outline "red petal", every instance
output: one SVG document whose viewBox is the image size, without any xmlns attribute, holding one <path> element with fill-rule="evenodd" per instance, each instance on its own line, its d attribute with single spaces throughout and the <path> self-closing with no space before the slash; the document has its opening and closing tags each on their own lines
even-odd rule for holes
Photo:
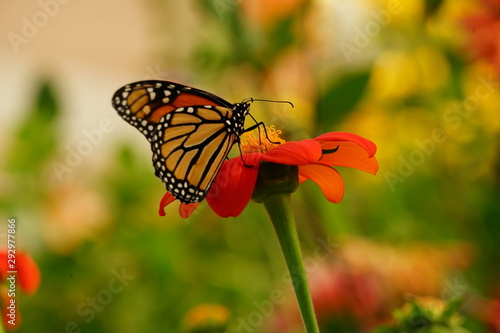
<svg viewBox="0 0 500 333">
<path fill-rule="evenodd" d="M 161 216 L 165 216 L 166 214 L 164 210 L 166 206 L 176 200 L 176 199 L 171 193 L 167 191 L 160 201 L 159 211 L 159 215 Z"/>
<path fill-rule="evenodd" d="M 34 292 L 38 289 L 41 279 L 41 275 L 38 267 L 30 255 L 19 250 L 16 256 L 15 270 L 17 271 L 16 278 L 18 283 L 20 287 L 25 293 L 30 294 Z M 7 259 L 8 253 L 3 251 L 0 254 L 0 260 L 2 260 L 0 267 L 1 270 L 0 275 L 0 281 L 5 280 L 9 275 L 6 271 L 14 269 L 7 269 Z"/>
<path fill-rule="evenodd" d="M 1 251 L 0 252 L 0 282 L 1 282 L 7 277 L 8 265 L 8 254 L 6 249 Z"/>
<path fill-rule="evenodd" d="M 378 167 L 378 163 L 375 156 L 370 157 L 367 151 L 362 147 L 355 143 L 342 141 L 332 141 L 328 142 L 323 142 L 322 147 L 326 150 L 339 148 L 333 153 L 329 153 L 323 154 L 323 158 L 319 161 L 317 163 L 334 166 L 339 166 L 355 168 L 372 174 L 376 174 Z"/>
<path fill-rule="evenodd" d="M 192 204 L 181 203 L 179 209 L 179 213 L 182 218 L 186 219 L 186 218 L 190 217 L 190 216 L 199 204 L 200 203 L 190 203 Z"/>
<path fill-rule="evenodd" d="M 262 155 L 261 160 L 263 161 L 291 165 L 304 165 L 316 162 L 321 158 L 321 145 L 316 141 L 312 139 L 307 139 L 305 140 L 288 142 L 278 146 Z"/>
<path fill-rule="evenodd" d="M 246 165 L 252 166 L 250 167 L 244 166 L 241 155 L 224 162 L 207 195 L 206 200 L 215 213 L 222 217 L 235 217 L 239 215 L 249 202 L 255 186 L 259 168 L 259 161 L 262 155 L 261 153 L 251 153 L 251 154 L 242 155 Z"/>
<path fill-rule="evenodd" d="M 315 138 L 315 140 L 320 141 L 327 141 L 325 142 L 334 141 L 346 141 L 354 143 L 362 147 L 367 152 L 370 157 L 375 155 L 377 148 L 375 144 L 371 141 L 362 137 L 352 133 L 342 132 L 329 132 L 331 133 L 326 133 Z"/>
<path fill-rule="evenodd" d="M 326 198 L 331 202 L 337 203 L 341 201 L 343 197 L 344 193 L 344 184 L 342 179 L 339 173 L 334 169 L 328 166 L 323 165 L 319 164 L 310 164 L 312 165 L 299 166 L 299 175 L 306 178 L 310 179 L 318 184 Z"/>
<path fill-rule="evenodd" d="M 31 294 L 35 292 L 38 288 L 40 284 L 41 279 L 41 275 L 37 265 L 36 264 L 29 254 L 20 252 L 16 258 L 16 264 L 18 273 L 17 278 L 18 278 L 18 282 L 22 290 L 27 294 Z"/>
</svg>

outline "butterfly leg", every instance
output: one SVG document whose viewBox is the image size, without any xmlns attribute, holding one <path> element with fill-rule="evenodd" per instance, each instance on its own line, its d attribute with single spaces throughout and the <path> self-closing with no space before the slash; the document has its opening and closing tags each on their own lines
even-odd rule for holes
<svg viewBox="0 0 500 333">
<path fill-rule="evenodd" d="M 256 128 L 258 129 L 259 139 L 259 141 L 261 137 L 260 134 L 260 128 L 261 126 L 264 130 L 267 140 L 271 143 L 276 144 L 280 144 L 280 142 L 277 142 L 271 141 L 267 132 L 266 126 L 265 126 L 264 122 L 257 122 L 255 118 L 250 114 L 248 115 L 254 120 L 256 124 L 249 127 L 244 130 L 244 132 L 249 132 L 255 129 Z"/>
<path fill-rule="evenodd" d="M 243 157 L 243 154 L 241 148 L 240 141 L 238 140 L 237 142 L 239 151 L 240 153 L 240 157 L 242 161 L 244 166 L 250 168 L 254 166 L 250 165 L 247 165 Z"/>
</svg>

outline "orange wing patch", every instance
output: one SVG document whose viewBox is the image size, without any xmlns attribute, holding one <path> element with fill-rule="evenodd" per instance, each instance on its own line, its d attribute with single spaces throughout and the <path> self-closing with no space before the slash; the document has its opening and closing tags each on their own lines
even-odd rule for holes
<svg viewBox="0 0 500 333">
<path fill-rule="evenodd" d="M 159 123 L 164 116 L 180 108 L 205 105 L 216 106 L 221 106 L 230 110 L 232 104 L 210 93 L 176 83 L 167 81 L 143 81 L 130 84 L 123 87 L 116 92 L 113 97 L 113 105 L 120 115 L 125 120 L 135 127 L 151 141 L 151 137 L 155 129 L 155 125 Z"/>
<path fill-rule="evenodd" d="M 160 166 L 157 175 L 167 184 L 167 188 L 171 191 L 177 190 L 187 192 L 194 191 L 193 196 L 203 197 L 213 181 L 233 145 L 236 141 L 237 137 L 227 128 L 226 115 L 232 114 L 231 110 L 223 107 L 203 106 L 191 106 L 178 109 L 165 117 L 160 123 L 161 129 L 158 130 L 157 140 L 152 142 L 154 154 L 153 163 Z"/>
</svg>

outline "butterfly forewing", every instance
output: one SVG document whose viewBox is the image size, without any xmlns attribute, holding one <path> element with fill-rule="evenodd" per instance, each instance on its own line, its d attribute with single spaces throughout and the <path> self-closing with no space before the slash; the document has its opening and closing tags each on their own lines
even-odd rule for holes
<svg viewBox="0 0 500 333">
<path fill-rule="evenodd" d="M 231 108 L 232 104 L 213 94 L 174 82 L 149 80 L 132 83 L 125 86 L 118 90 L 114 95 L 112 101 L 114 107 L 122 118 L 135 127 L 151 141 L 151 136 L 154 131 L 154 125 L 158 123 L 162 117 L 174 110 L 183 107 L 195 105 L 205 105 L 222 106 Z"/>
</svg>

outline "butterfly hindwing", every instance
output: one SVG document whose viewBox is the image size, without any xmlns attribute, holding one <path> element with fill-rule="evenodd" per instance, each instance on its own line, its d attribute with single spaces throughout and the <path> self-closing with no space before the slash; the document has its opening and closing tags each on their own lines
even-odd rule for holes
<svg viewBox="0 0 500 333">
<path fill-rule="evenodd" d="M 151 143 L 153 152 L 153 162 L 157 176 L 164 182 L 168 191 L 181 201 L 186 203 L 199 202 L 204 198 L 231 148 L 238 138 L 235 132 L 229 131 L 227 120 L 232 118 L 233 110 L 227 108 L 208 105 L 206 106 L 194 106 L 179 108 L 164 116 L 156 127 L 156 132 Z"/>
</svg>

